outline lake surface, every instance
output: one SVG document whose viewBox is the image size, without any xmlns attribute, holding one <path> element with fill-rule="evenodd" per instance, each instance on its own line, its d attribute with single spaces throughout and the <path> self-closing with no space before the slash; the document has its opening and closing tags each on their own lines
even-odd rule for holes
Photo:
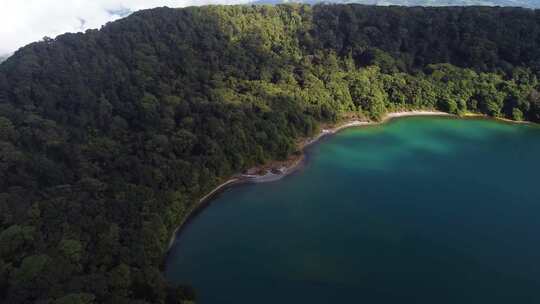
<svg viewBox="0 0 540 304">
<path fill-rule="evenodd" d="M 306 168 L 274 183 L 241 185 L 228 189 L 186 226 L 176 240 L 166 264 L 166 278 L 175 283 L 188 283 L 196 289 L 199 304 L 231 303 L 540 303 L 540 128 L 536 126 L 514 125 L 485 120 L 461 120 L 431 117 L 416 117 L 396 120 L 385 125 L 345 130 L 309 148 Z"/>
</svg>

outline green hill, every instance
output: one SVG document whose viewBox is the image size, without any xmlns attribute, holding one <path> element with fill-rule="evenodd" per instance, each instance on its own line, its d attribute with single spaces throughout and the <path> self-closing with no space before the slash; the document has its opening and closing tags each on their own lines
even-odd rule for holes
<svg viewBox="0 0 540 304">
<path fill-rule="evenodd" d="M 540 121 L 540 96 L 537 78 L 540 72 L 540 11 L 514 8 L 414 8 L 349 5 L 314 6 L 288 5 L 280 6 L 216 6 L 180 9 L 159 8 L 135 13 L 126 18 L 82 34 L 68 34 L 25 46 L 0 65 L 0 299 L 5 303 L 178 303 L 194 297 L 191 288 L 168 286 L 160 270 L 171 234 L 195 201 L 232 174 L 273 159 L 284 159 L 296 150 L 295 140 L 316 133 L 321 123 L 334 123 L 345 117 L 379 119 L 385 112 L 397 109 L 438 109 L 454 113 L 477 112 L 497 117 Z"/>
<path fill-rule="evenodd" d="M 540 8 L 540 2 L 535 0 L 292 0 L 260 0 L 252 2 L 258 4 L 273 4 L 296 3 L 306 3 L 310 4 L 323 3 L 328 3 L 349 4 L 353 3 L 369 5 L 377 5 L 386 6 L 390 5 L 409 6 L 490 6 L 513 7 L 536 8 Z"/>
</svg>

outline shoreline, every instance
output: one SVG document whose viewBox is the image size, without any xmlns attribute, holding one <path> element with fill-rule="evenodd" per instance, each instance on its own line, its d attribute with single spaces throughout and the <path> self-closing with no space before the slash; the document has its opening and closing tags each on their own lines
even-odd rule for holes
<svg viewBox="0 0 540 304">
<path fill-rule="evenodd" d="M 197 214 L 197 212 L 203 209 L 207 203 L 209 203 L 213 197 L 221 191 L 230 186 L 238 183 L 242 181 L 238 178 L 233 177 L 220 184 L 207 194 L 201 198 L 200 198 L 198 202 L 194 204 L 186 214 L 180 223 L 173 232 L 173 233 L 169 241 L 168 246 L 167 252 L 169 251 L 173 244 L 176 238 L 177 233 L 186 225 L 193 216 Z"/>
<path fill-rule="evenodd" d="M 485 114 L 473 113 L 466 113 L 459 117 L 466 119 L 468 118 L 477 119 L 482 119 L 493 120 L 506 123 L 517 124 L 529 125 L 533 124 L 533 122 L 524 120 L 519 121 L 506 118 L 498 117 L 492 117 Z"/>
<path fill-rule="evenodd" d="M 532 122 L 526 121 L 516 121 L 504 118 L 492 117 L 484 114 L 470 113 L 466 113 L 461 116 L 440 111 L 434 110 L 414 110 L 410 111 L 403 111 L 389 112 L 379 121 L 351 119 L 323 129 L 316 135 L 310 138 L 305 138 L 300 140 L 297 145 L 297 151 L 286 160 L 282 161 L 270 161 L 269 163 L 253 167 L 242 173 L 235 174 L 217 186 L 207 194 L 198 200 L 188 211 L 171 236 L 166 253 L 170 251 L 178 233 L 188 224 L 190 220 L 206 207 L 216 195 L 234 185 L 252 183 L 263 183 L 277 181 L 299 170 L 303 166 L 305 159 L 306 149 L 329 135 L 333 135 L 345 129 L 356 127 L 375 126 L 382 125 L 396 119 L 408 117 L 435 116 L 448 117 L 462 119 L 483 119 L 492 120 L 504 123 L 521 124 L 533 124 Z"/>
<path fill-rule="evenodd" d="M 341 123 L 327 128 L 323 128 L 318 134 L 313 137 L 301 140 L 297 145 L 297 151 L 301 154 L 293 155 L 284 161 L 273 161 L 268 164 L 254 167 L 247 170 L 248 174 L 239 174 L 249 182 L 257 183 L 274 181 L 284 177 L 294 172 L 303 162 L 305 155 L 305 149 L 318 142 L 322 139 L 328 136 L 333 135 L 347 128 L 358 127 L 382 125 L 394 119 L 405 117 L 424 116 L 442 116 L 455 117 L 455 115 L 440 111 L 422 110 L 416 111 L 401 111 L 388 113 L 379 121 L 366 120 L 362 121 L 357 119 L 347 120 Z M 249 172 L 259 172 L 264 174 L 253 174 Z"/>
<path fill-rule="evenodd" d="M 355 119 L 346 121 L 341 124 L 322 129 L 321 132 L 313 137 L 301 140 L 296 147 L 299 154 L 294 154 L 284 161 L 272 161 L 266 164 L 250 168 L 243 173 L 236 174 L 217 186 L 204 196 L 197 201 L 188 211 L 172 234 L 166 252 L 168 253 L 172 247 L 179 231 L 184 228 L 195 215 L 209 204 L 215 196 L 229 187 L 235 185 L 247 183 L 261 183 L 277 181 L 295 172 L 300 169 L 305 159 L 305 149 L 318 142 L 329 135 L 333 135 L 347 128 L 381 125 L 395 119 L 404 117 L 425 116 L 446 116 L 453 117 L 455 115 L 439 111 L 420 110 L 416 111 L 400 111 L 387 113 L 380 121 L 365 120 L 365 121 Z M 264 174 L 256 174 L 261 172 Z"/>
</svg>

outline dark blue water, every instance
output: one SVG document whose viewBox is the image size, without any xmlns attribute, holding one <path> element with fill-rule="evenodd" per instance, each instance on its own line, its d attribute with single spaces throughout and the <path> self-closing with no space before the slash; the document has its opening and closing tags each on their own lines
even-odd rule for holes
<svg viewBox="0 0 540 304">
<path fill-rule="evenodd" d="M 189 284 L 196 289 L 199 303 L 522 303 L 540 303 L 540 128 L 535 126 L 511 125 L 491 121 L 417 117 L 397 120 L 382 126 L 346 130 L 309 149 L 307 166 L 300 171 L 275 183 L 243 185 L 226 190 L 178 235 L 167 262 L 166 275 L 171 282 Z"/>
</svg>

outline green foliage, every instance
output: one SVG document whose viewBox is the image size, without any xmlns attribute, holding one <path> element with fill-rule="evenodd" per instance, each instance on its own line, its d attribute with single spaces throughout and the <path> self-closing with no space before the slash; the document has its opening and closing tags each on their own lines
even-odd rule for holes
<svg viewBox="0 0 540 304">
<path fill-rule="evenodd" d="M 45 255 L 33 255 L 27 257 L 23 259 L 21 266 L 15 270 L 12 277 L 15 282 L 19 284 L 27 284 L 33 280 L 40 279 L 41 275 L 48 265 L 50 261 L 49 257 Z"/>
<path fill-rule="evenodd" d="M 195 300 L 195 293 L 187 286 L 168 286 L 160 270 L 171 234 L 199 198 L 232 174 L 272 159 L 284 159 L 296 151 L 296 140 L 315 134 L 322 123 L 334 123 L 347 117 L 379 120 L 389 111 L 413 109 L 437 109 L 453 113 L 473 112 L 518 120 L 540 121 L 540 97 L 538 79 L 540 68 L 540 20 L 536 11 L 512 8 L 406 8 L 396 7 L 283 5 L 279 6 L 218 6 L 178 9 L 161 8 L 134 13 L 129 17 L 83 34 L 69 34 L 26 46 L 0 65 L 0 301 L 10 303 L 177 303 Z"/>
<path fill-rule="evenodd" d="M 73 263 L 78 264 L 80 261 L 82 256 L 83 250 L 81 244 L 78 240 L 62 240 L 59 245 L 59 249 L 63 256 L 65 258 L 69 261 Z"/>
<path fill-rule="evenodd" d="M 28 247 L 30 247 L 34 239 L 33 240 L 34 227 L 26 226 L 12 225 L 0 233 L 0 256 L 5 259 L 10 260 L 15 258 L 19 256 L 20 252 L 24 252 Z"/>
<path fill-rule="evenodd" d="M 355 72 L 349 73 L 349 80 L 352 99 L 358 107 L 360 111 L 364 113 L 368 116 L 378 121 L 386 112 L 386 106 L 385 104 L 388 98 L 388 95 L 384 89 L 383 76 L 377 67 L 369 67 Z"/>
<path fill-rule="evenodd" d="M 54 301 L 53 304 L 91 304 L 95 303 L 94 301 L 95 297 L 94 295 L 85 293 L 78 293 L 76 294 L 70 294 L 63 297 Z"/>
<path fill-rule="evenodd" d="M 379 5 L 419 6 L 506 6 L 517 7 L 540 8 L 540 4 L 534 0 L 389 0 L 382 2 L 371 0 L 328 0 L 324 1 L 314 0 L 297 0 L 293 2 L 314 4 L 322 2 L 327 3 L 336 3 L 340 4 L 345 3 L 355 3 L 367 5 L 372 5 L 382 3 Z M 253 3 L 260 4 L 273 4 L 286 3 L 291 2 L 288 0 L 258 0 Z"/>
<path fill-rule="evenodd" d="M 521 110 L 517 108 L 513 108 L 512 111 L 512 119 L 518 121 L 522 121 L 524 118 L 523 114 Z"/>
</svg>

